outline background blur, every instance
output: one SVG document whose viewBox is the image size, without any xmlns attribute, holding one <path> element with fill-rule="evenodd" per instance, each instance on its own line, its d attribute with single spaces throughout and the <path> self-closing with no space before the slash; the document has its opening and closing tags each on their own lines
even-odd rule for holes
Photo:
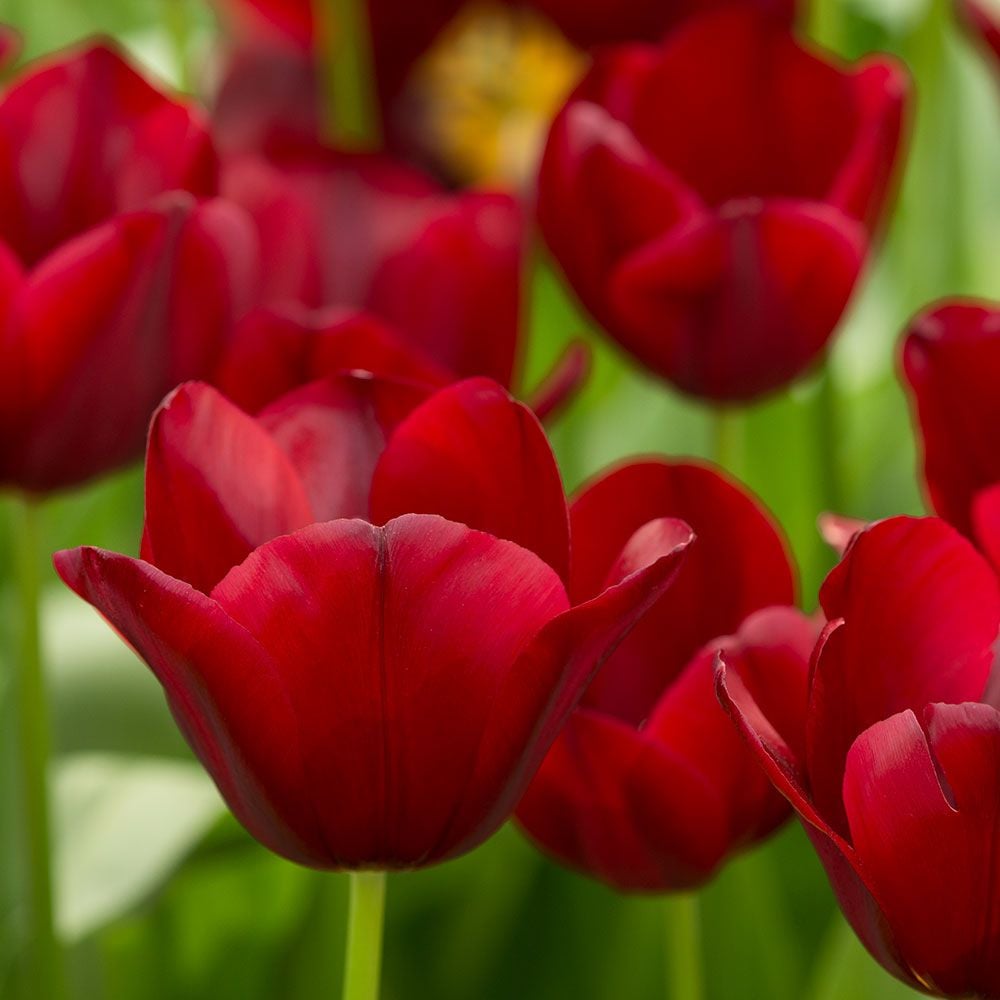
<svg viewBox="0 0 1000 1000">
<path fill-rule="evenodd" d="M 45 641 L 53 688 L 57 750 L 55 783 L 59 927 L 69 944 L 74 995 L 81 1000 L 272 1000 L 339 996 L 347 878 L 301 870 L 268 854 L 237 827 L 176 733 L 156 683 L 91 609 L 60 587 L 46 564 Z M 812 11 L 813 33 L 850 58 L 874 49 L 890 49 L 907 60 L 918 84 L 917 118 L 907 175 L 884 249 L 842 329 L 828 372 L 738 417 L 731 467 L 764 498 L 782 522 L 799 559 L 806 607 L 832 560 L 816 536 L 815 517 L 824 508 L 868 518 L 921 510 L 906 403 L 896 379 L 896 341 L 907 319 L 919 307 L 944 294 L 1000 295 L 1000 91 L 985 59 L 954 21 L 949 0 L 833 0 Z M 487 998 L 649 998 L 665 996 L 663 906 L 657 898 L 626 898 L 548 863 L 510 827 L 482 849 L 442 868 L 389 879 L 384 997 Z M 910 992 L 881 973 L 849 933 L 801 830 L 796 827 L 731 866 L 701 895 L 709 997 L 787 1000 L 889 1000 Z M 570 489 L 606 464 L 630 454 L 711 455 L 713 445 L 708 414 L 640 373 L 594 336 L 598 364 L 589 386 L 552 435 Z M 207 74 L 216 24 L 203 0 L 0 0 L 0 19 L 22 30 L 29 58 L 98 32 L 114 35 L 142 62 L 172 83 L 179 80 L 170 25 L 187 23 L 194 30 L 194 65 Z M 54 548 L 86 543 L 136 552 L 141 522 L 141 473 L 137 469 L 45 507 L 47 527 Z M 17 906 L 21 851 L 13 828 L 13 735 L 4 664 L 0 676 L 0 996 L 12 985 L 21 930 Z M 530 352 L 524 363 L 529 385 L 585 323 L 543 259 L 532 278 Z M 816 448 L 820 394 L 836 393 L 839 426 L 823 451 Z M 4 589 L 0 657 L 10 651 L 11 595 Z M 0 566 L 10 565 L 5 532 Z"/>
</svg>

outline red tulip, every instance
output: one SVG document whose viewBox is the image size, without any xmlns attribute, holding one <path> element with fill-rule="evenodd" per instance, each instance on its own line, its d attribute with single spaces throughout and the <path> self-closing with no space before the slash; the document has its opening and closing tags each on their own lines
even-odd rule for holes
<svg viewBox="0 0 1000 1000">
<path fill-rule="evenodd" d="M 559 860 L 624 890 L 663 890 L 694 886 L 706 881 L 730 853 L 770 833 L 790 813 L 732 730 L 714 695 L 712 673 L 715 651 L 721 646 L 767 682 L 804 692 L 810 651 L 818 629 L 794 608 L 793 572 L 784 545 L 767 513 L 744 490 L 712 469 L 697 465 L 650 462 L 624 466 L 585 489 L 572 505 L 573 562 L 569 591 L 575 600 L 588 600 L 628 565 L 628 538 L 641 538 L 640 526 L 656 517 L 680 517 L 698 534 L 673 587 L 605 664 L 549 754 L 519 808 L 518 819 L 533 840 Z"/>
<path fill-rule="evenodd" d="M 632 46 L 605 51 L 558 117 L 549 138 L 540 177 L 539 216 L 544 235 L 579 298 L 618 343 L 650 369 L 689 393 L 717 400 L 743 400 L 779 388 L 805 370 L 822 353 L 852 293 L 890 190 L 900 137 L 907 78 L 896 62 L 877 56 L 851 68 L 808 50 L 770 20 L 740 10 L 692 20 L 657 46 Z"/>
<path fill-rule="evenodd" d="M 988 550 L 1000 548 L 1000 521 L 994 514 L 997 508 L 995 492 L 1000 480 L 1000 307 L 990 303 L 950 302 L 931 307 L 913 322 L 904 339 L 902 352 L 904 373 L 909 383 L 916 419 L 922 436 L 924 476 L 932 505 L 937 513 Z"/>
<path fill-rule="evenodd" d="M 1000 620 L 1000 595 L 995 575 L 969 542 L 940 520 L 897 518 L 874 525 L 859 534 L 822 588 L 821 604 L 830 622 L 814 654 L 808 687 L 800 690 L 766 680 L 723 652 L 716 673 L 721 700 L 775 785 L 798 810 L 850 923 L 873 956 L 895 975 L 918 989 L 946 996 L 1000 998 L 995 918 L 1000 900 L 996 834 L 1000 795 L 1000 717 L 993 706 L 978 703 L 987 687 Z"/>
<path fill-rule="evenodd" d="M 436 384 L 481 374 L 510 387 L 519 361 L 520 280 L 524 220 L 515 200 L 508 195 L 484 192 L 449 193 L 420 172 L 380 156 L 340 153 L 314 146 L 287 144 L 270 159 L 250 155 L 233 159 L 226 168 L 225 193 L 248 209 L 257 223 L 262 251 L 261 299 L 271 307 L 236 337 L 251 340 L 250 350 L 237 344 L 235 350 L 246 360 L 250 351 L 264 358 L 272 346 L 305 376 L 282 384 L 283 391 L 318 375 L 351 368 L 364 368 L 384 374 L 403 374 Z M 575 345 L 557 365 L 552 380 L 536 401 L 541 413 L 553 410 L 568 399 L 587 376 L 586 358 Z M 244 396 L 236 374 L 223 380 L 235 399 L 252 407 L 258 403 Z M 325 342 L 319 358 L 312 346 L 319 338 Z M 366 319 L 355 315 L 360 308 L 372 315 Z M 356 332 L 344 334 L 345 319 Z M 302 307 L 323 312 L 310 316 Z"/>
<path fill-rule="evenodd" d="M 957 0 L 959 10 L 963 19 L 970 29 L 989 50 L 996 65 L 1000 67 L 1000 14 L 996 13 L 996 7 L 991 7 L 990 0 Z"/>
<path fill-rule="evenodd" d="M 444 860 L 478 845 L 506 819 L 591 675 L 641 615 L 667 588 L 692 537 L 687 525 L 668 519 L 646 524 L 628 541 L 619 566 L 600 593 L 572 605 L 563 582 L 569 559 L 568 515 L 556 465 L 536 418 L 495 384 L 479 378 L 437 392 L 391 379 L 345 376 L 317 382 L 280 399 L 253 419 L 206 385 L 187 385 L 170 396 L 153 421 L 148 450 L 146 523 L 140 560 L 89 548 L 57 554 L 56 565 L 67 583 L 96 606 L 140 653 L 161 681 L 181 728 L 240 820 L 265 846 L 300 863 L 322 868 L 411 867 Z"/>
<path fill-rule="evenodd" d="M 34 66 L 0 98 L 0 397 L 0 482 L 40 492 L 73 485 L 139 455 L 150 415 L 164 393 L 184 378 L 207 374 L 216 363 L 234 317 L 242 310 L 254 260 L 253 232 L 249 222 L 235 206 L 201 198 L 213 194 L 216 176 L 215 154 L 203 126 L 192 110 L 156 91 L 110 48 L 98 45 Z"/>
<path fill-rule="evenodd" d="M 340 153 L 312 147 L 287 149 L 270 161 L 254 157 L 238 158 L 227 167 L 223 190 L 252 213 L 259 231 L 262 250 L 262 300 L 268 304 L 298 303 L 314 308 L 335 305 L 367 309 L 392 324 L 433 362 L 461 376 L 484 375 L 509 385 L 513 372 L 517 343 L 520 268 L 523 220 L 514 200 L 504 195 L 487 193 L 449 194 L 418 172 L 379 157 Z"/>
</svg>

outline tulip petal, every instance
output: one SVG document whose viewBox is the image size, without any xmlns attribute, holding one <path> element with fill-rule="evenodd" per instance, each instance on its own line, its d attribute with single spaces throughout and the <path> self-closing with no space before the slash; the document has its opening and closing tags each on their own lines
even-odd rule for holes
<svg viewBox="0 0 1000 1000">
<path fill-rule="evenodd" d="M 215 382 L 225 395 L 248 412 L 257 412 L 286 393 L 325 376 L 357 370 L 434 385 L 442 385 L 452 380 L 446 372 L 410 348 L 383 321 L 364 313 L 349 310 L 320 315 L 292 310 L 260 309 L 249 315 L 239 324 Z"/>
<path fill-rule="evenodd" d="M 564 491 L 556 462 L 541 426 L 533 413 L 494 382 L 476 378 L 445 389 L 432 396 L 396 428 L 376 468 L 371 493 L 372 520 L 381 524 L 405 512 L 433 513 L 514 542 L 533 551 L 565 579 L 569 561 L 569 523 Z"/>
<path fill-rule="evenodd" d="M 1000 598 L 996 578 L 988 564 L 953 528 L 938 520 L 899 517 L 875 524 L 857 536 L 844 558 L 824 584 L 819 597 L 829 620 L 844 619 L 817 653 L 811 685 L 807 734 L 807 760 L 812 792 L 820 809 L 840 831 L 845 829 L 841 792 L 845 757 L 856 736 L 873 724 L 908 708 L 918 711 L 931 701 L 976 701 L 982 696 L 993 660 L 992 647 L 1000 629 Z"/>
<path fill-rule="evenodd" d="M 834 208 L 817 203 L 748 199 L 728 203 L 718 214 L 703 216 L 652 241 L 621 261 L 611 279 L 610 300 L 621 321 L 615 328 L 619 341 L 646 364 L 686 391 L 720 400 L 748 399 L 774 389 L 804 371 L 822 352 L 849 302 L 868 249 L 861 225 Z"/>
<path fill-rule="evenodd" d="M 768 835 L 789 813 L 786 801 L 776 792 L 721 707 L 715 692 L 714 663 L 720 651 L 759 705 L 765 705 L 770 718 L 797 752 L 804 744 L 804 721 L 801 708 L 807 696 L 809 660 L 819 632 L 819 624 L 791 607 L 773 607 L 754 613 L 741 625 L 737 635 L 714 640 L 697 654 L 661 698 L 642 733 L 689 763 L 717 793 L 724 813 L 727 851 Z"/>
<path fill-rule="evenodd" d="M 576 602 L 595 595 L 621 571 L 620 561 L 634 532 L 655 517 L 676 517 L 690 524 L 698 538 L 667 597 L 644 618 L 585 694 L 584 704 L 636 724 L 647 718 L 664 690 L 709 639 L 734 633 L 748 615 L 762 607 L 795 603 L 795 584 L 787 549 L 772 519 L 749 493 L 715 469 L 701 464 L 649 462 L 621 466 L 585 488 L 572 504 L 573 569 L 570 592 Z"/>
<path fill-rule="evenodd" d="M 989 303 L 953 302 L 933 307 L 913 321 L 903 343 L 902 360 L 922 438 L 924 475 L 931 503 L 936 511 L 965 534 L 972 536 L 971 503 L 977 491 L 1000 482 L 1000 437 L 995 431 L 1000 425 L 1000 307 Z"/>
<path fill-rule="evenodd" d="M 164 395 L 182 380 L 206 376 L 215 366 L 247 290 L 253 243 L 247 220 L 236 207 L 215 201 L 196 205 L 188 195 L 165 196 L 146 211 L 120 217 L 63 246 L 27 277 L 19 292 L 4 347 L 4 361 L 14 396 L 3 403 L 24 423 L 17 449 L 0 457 L 0 478 L 37 491 L 72 485 L 141 454 L 149 418 Z"/>
<path fill-rule="evenodd" d="M 686 759 L 615 719 L 582 708 L 573 714 L 518 807 L 517 815 L 520 825 L 537 845 L 563 863 L 625 891 L 655 891 L 688 888 L 702 883 L 725 853 L 727 828 L 724 806 L 718 793 Z"/>
<path fill-rule="evenodd" d="M 332 854 L 346 865 L 409 866 L 441 859 L 459 837 L 468 843 L 485 839 L 505 818 L 449 832 L 476 754 L 489 757 L 496 785 L 477 787 L 477 793 L 494 802 L 504 792 L 513 767 L 527 751 L 524 742 L 485 741 L 484 728 L 509 672 L 538 630 L 567 607 L 566 593 L 553 571 L 527 550 L 433 516 L 409 515 L 378 529 L 360 521 L 337 521 L 314 525 L 264 545 L 219 583 L 212 596 L 283 665 L 283 679 L 298 716 L 310 787 Z M 529 688 L 519 701 L 518 728 L 530 732 L 539 720 L 530 717 L 536 692 Z"/>
<path fill-rule="evenodd" d="M 34 265 L 60 244 L 120 212 L 136 210 L 159 192 L 182 188 L 203 196 L 214 193 L 216 166 L 208 132 L 191 111 L 155 90 L 113 48 L 98 44 L 31 69 L 0 99 L 0 199 L 5 207 L 0 223 L 0 237 L 17 250 L 24 263 Z"/>
<path fill-rule="evenodd" d="M 170 395 L 154 417 L 150 431 L 146 469 L 146 516 L 141 557 L 164 572 L 206 593 L 260 544 L 309 524 L 315 520 L 303 485 L 289 459 L 260 424 L 207 385 L 186 384 Z"/>
<path fill-rule="evenodd" d="M 995 996 L 1000 994 L 1000 972 L 995 961 L 1000 932 L 1000 869 L 996 862 L 1000 804 L 995 791 L 1000 785 L 1000 713 L 988 706 L 976 704 L 929 706 L 925 715 L 926 733 L 910 709 L 875 725 L 858 736 L 848 755 L 844 783 L 844 801 L 858 858 L 879 897 L 889 926 L 915 980 L 927 991 L 952 996 Z"/>
<path fill-rule="evenodd" d="M 902 978 L 907 978 L 892 941 L 886 939 L 884 915 L 860 871 L 851 845 L 818 810 L 809 792 L 804 759 L 798 749 L 789 742 L 801 728 L 801 722 L 789 726 L 792 735 L 788 738 L 776 728 L 766 713 L 787 721 L 794 719 L 794 713 L 804 716 L 807 710 L 805 699 L 797 700 L 795 691 L 787 693 L 777 687 L 759 685 L 751 675 L 746 683 L 741 673 L 747 663 L 734 657 L 732 669 L 723 650 L 716 661 L 716 690 L 721 703 L 777 790 L 786 797 L 798 814 L 827 873 L 842 910 L 863 943 L 882 965 Z"/>
<path fill-rule="evenodd" d="M 423 384 L 355 372 L 321 379 L 289 393 L 270 404 L 258 415 L 258 420 L 290 458 L 304 484 L 317 520 L 368 516 L 371 482 L 378 460 L 393 429 L 432 393 L 432 388 Z"/>
<path fill-rule="evenodd" d="M 977 493 L 973 500 L 972 515 L 975 537 L 981 549 L 991 561 L 999 574 L 1000 572 L 1000 484 Z"/>
<path fill-rule="evenodd" d="M 599 672 L 625 636 L 671 586 L 694 538 L 689 526 L 677 520 L 661 519 L 646 526 L 631 572 L 595 598 L 574 607 L 550 621 L 525 650 L 497 696 L 482 746 L 497 744 L 520 748 L 519 767 L 504 777 L 509 794 L 495 804 L 483 798 L 480 788 L 500 779 L 496 761 L 481 753 L 468 782 L 468 795 L 460 817 L 487 815 L 489 823 L 498 822 L 513 808 L 576 705 L 587 684 Z M 521 708 L 527 697 L 537 708 L 533 727 L 524 725 L 529 718 Z M 455 852 L 469 848 L 467 843 L 460 843 Z"/>
<path fill-rule="evenodd" d="M 296 719 L 274 662 L 253 638 L 208 597 L 143 562 L 91 547 L 56 553 L 55 564 L 60 576 L 73 590 L 99 610 L 148 664 L 163 686 L 178 724 L 238 818 L 257 839 L 281 855 L 310 866 L 327 867 L 331 864 L 307 789 Z"/>
<path fill-rule="evenodd" d="M 788 30 L 751 10 L 732 8 L 724 13 L 692 19 L 664 41 L 660 57 L 637 101 L 634 128 L 641 142 L 714 206 L 734 198 L 780 196 L 822 201 L 833 185 L 838 170 L 855 143 L 858 123 L 853 76 L 802 47 Z M 710 61 L 713 73 L 703 72 Z"/>
</svg>

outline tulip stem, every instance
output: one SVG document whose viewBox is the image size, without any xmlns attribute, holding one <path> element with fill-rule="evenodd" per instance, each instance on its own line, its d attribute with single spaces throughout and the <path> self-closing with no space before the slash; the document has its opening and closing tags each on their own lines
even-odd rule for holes
<svg viewBox="0 0 1000 1000">
<path fill-rule="evenodd" d="M 39 568 L 40 538 L 38 502 L 28 498 L 15 500 L 12 537 L 21 622 L 19 669 L 15 679 L 18 719 L 21 807 L 28 864 L 30 939 L 30 995 L 55 1000 L 65 995 L 60 949 L 54 926 L 53 880 L 51 866 L 52 845 L 50 827 L 48 773 L 50 750 L 49 718 L 43 669 L 40 621 L 41 578 Z"/>
<path fill-rule="evenodd" d="M 675 893 L 665 897 L 664 906 L 666 921 L 666 983 L 668 1000 L 703 1000 L 704 990 L 702 970 L 699 904 L 697 895 L 693 893 Z"/>
<path fill-rule="evenodd" d="M 719 407 L 715 410 L 713 416 L 713 430 L 712 457 L 716 464 L 737 475 L 742 443 L 742 430 L 740 414 L 737 410 Z"/>
<path fill-rule="evenodd" d="M 350 893 L 344 979 L 343 1000 L 377 1000 L 379 994 L 386 885 L 385 872 L 351 872 L 350 877 Z"/>
<path fill-rule="evenodd" d="M 380 131 L 367 4 L 362 0 L 313 0 L 315 23 L 315 41 L 320 81 L 325 137 L 331 144 L 350 149 L 371 149 L 380 145 Z"/>
<path fill-rule="evenodd" d="M 842 484 L 841 449 L 840 403 L 838 387 L 831 362 L 827 361 L 820 377 L 816 402 L 816 443 L 818 450 L 820 466 L 820 484 L 823 507 L 831 513 L 844 513 L 845 498 Z"/>
</svg>

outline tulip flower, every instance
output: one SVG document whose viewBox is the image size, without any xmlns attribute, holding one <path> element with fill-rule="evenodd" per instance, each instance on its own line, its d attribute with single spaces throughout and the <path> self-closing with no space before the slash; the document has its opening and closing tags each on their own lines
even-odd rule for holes
<svg viewBox="0 0 1000 1000">
<path fill-rule="evenodd" d="M 714 695 L 713 661 L 720 646 L 767 682 L 794 691 L 805 689 L 809 655 L 819 630 L 793 607 L 795 587 L 787 550 L 768 514 L 741 487 L 706 465 L 652 461 L 623 466 L 588 486 L 572 503 L 571 518 L 574 547 L 570 591 L 575 600 L 587 600 L 621 572 L 621 546 L 643 524 L 653 517 L 676 517 L 690 523 L 697 536 L 670 592 L 648 614 L 602 668 L 544 762 L 518 810 L 518 820 L 534 842 L 563 863 L 624 890 L 661 891 L 693 887 L 706 881 L 731 853 L 769 834 L 791 813 L 733 732 Z"/>
<path fill-rule="evenodd" d="M 217 363 L 232 324 L 244 307 L 255 259 L 252 224 L 238 208 L 213 198 L 217 168 L 211 142 L 196 112 L 157 91 L 108 46 L 95 45 L 33 66 L 0 97 L 0 412 L 0 483 L 39 493 L 71 486 L 140 455 L 150 414 L 165 392 L 185 378 L 207 375 Z"/>
<path fill-rule="evenodd" d="M 900 142 L 907 81 L 901 65 L 881 55 L 849 67 L 807 48 L 774 21 L 746 11 L 731 10 L 690 20 L 657 46 L 623 46 L 599 54 L 592 69 L 553 123 L 541 170 L 538 212 L 544 236 L 581 302 L 622 348 L 650 370 L 690 394 L 718 401 L 746 400 L 784 386 L 820 357 L 851 297 L 890 194 Z"/>
<path fill-rule="evenodd" d="M 171 395 L 154 418 L 149 439 L 146 520 L 140 560 L 88 547 L 56 555 L 62 579 L 103 613 L 157 674 L 183 732 L 241 822 L 266 847 L 299 863 L 320 868 L 410 868 L 448 859 L 479 844 L 507 818 L 586 683 L 645 610 L 665 593 L 693 536 L 683 522 L 659 518 L 637 527 L 600 591 L 572 604 L 564 583 L 569 561 L 569 519 L 557 468 L 537 419 L 493 382 L 477 378 L 435 392 L 406 381 L 358 375 L 323 379 L 280 398 L 253 418 L 204 384 L 188 384 Z"/>
<path fill-rule="evenodd" d="M 381 156 L 341 153 L 310 144 L 287 143 L 267 158 L 250 155 L 231 158 L 225 169 L 224 193 L 249 211 L 258 228 L 262 267 L 259 295 L 265 308 L 233 340 L 241 368 L 252 378 L 245 359 L 252 353 L 263 359 L 271 348 L 295 363 L 305 377 L 283 384 L 286 390 L 313 377 L 353 367 L 389 374 L 406 374 L 438 385 L 480 374 L 510 387 L 516 381 L 519 341 L 523 222 L 521 210 L 510 195 L 490 192 L 450 193 L 419 171 Z M 540 412 L 549 412 L 566 402 L 586 377 L 588 364 L 575 342 L 556 366 L 547 389 L 535 400 Z M 232 373 L 222 382 L 235 399 L 253 408 L 254 401 L 245 399 Z M 354 348 L 347 350 L 343 323 L 352 316 Z M 310 345 L 319 338 L 326 341 L 321 360 Z M 358 320 L 359 309 L 371 315 Z"/>
<path fill-rule="evenodd" d="M 916 421 L 922 438 L 924 478 L 931 503 L 936 512 L 994 556 L 1000 570 L 1000 431 L 1000 306 L 986 302 L 956 301 L 934 305 L 915 319 L 904 337 L 902 353 L 904 375 L 909 384 Z"/>
<path fill-rule="evenodd" d="M 963 20 L 968 27 L 988 50 L 994 61 L 995 65 L 1000 66 L 1000 15 L 991 4 L 990 0 L 958 0 L 958 8 Z"/>
<path fill-rule="evenodd" d="M 1000 997 L 1000 958 L 994 924 L 998 901 L 996 824 L 1000 801 L 1000 718 L 993 699 L 985 700 L 1000 620 L 1000 592 L 991 568 L 968 541 L 942 520 L 899 517 L 862 530 L 822 587 L 820 602 L 830 622 L 817 647 L 806 689 L 772 682 L 723 650 L 716 673 L 720 699 L 774 784 L 796 809 L 823 863 L 847 919 L 869 951 L 887 970 L 913 987 L 939 996 Z"/>
</svg>

